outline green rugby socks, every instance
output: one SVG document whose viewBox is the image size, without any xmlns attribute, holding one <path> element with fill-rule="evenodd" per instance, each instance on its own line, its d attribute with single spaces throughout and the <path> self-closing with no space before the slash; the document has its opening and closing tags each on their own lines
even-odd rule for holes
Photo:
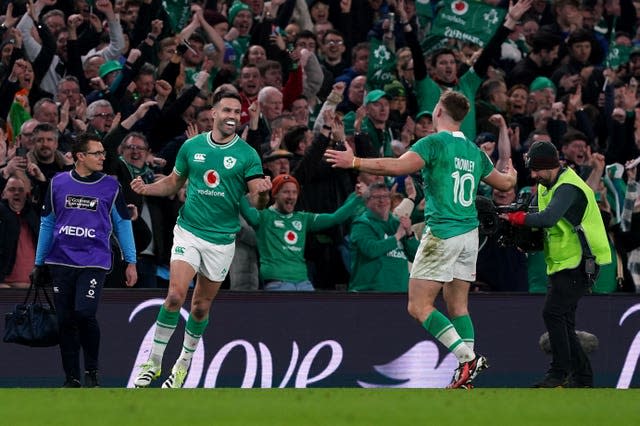
<svg viewBox="0 0 640 426">
<path fill-rule="evenodd" d="M 472 350 L 474 350 L 474 343 L 475 339 L 474 328 L 473 323 L 469 314 L 457 317 L 451 319 L 451 322 L 462 339 L 463 342 Z"/>
<path fill-rule="evenodd" d="M 162 366 L 162 358 L 167 345 L 177 325 L 179 318 L 179 311 L 173 312 L 167 311 L 163 304 L 158 314 L 156 322 L 156 327 L 151 352 L 149 359 L 157 366 Z"/>
<path fill-rule="evenodd" d="M 187 322 L 184 336 L 183 347 L 177 362 L 177 364 L 181 364 L 186 368 L 190 367 L 191 360 L 203 333 L 209 321 L 208 317 L 202 321 L 196 321 L 190 314 Z"/>
<path fill-rule="evenodd" d="M 454 353 L 460 363 L 469 361 L 475 358 L 475 353 L 465 344 L 452 323 L 449 319 L 437 310 L 434 310 L 424 322 L 423 327 L 453 353 Z"/>
</svg>

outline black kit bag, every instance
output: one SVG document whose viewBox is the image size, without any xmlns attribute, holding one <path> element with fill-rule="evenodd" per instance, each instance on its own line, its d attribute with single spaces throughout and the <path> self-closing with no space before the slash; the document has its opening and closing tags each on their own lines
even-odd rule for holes
<svg viewBox="0 0 640 426">
<path fill-rule="evenodd" d="M 2 340 L 7 343 L 14 343 L 34 347 L 45 347 L 54 346 L 59 343 L 59 328 L 55 308 L 45 288 L 34 285 L 33 280 L 23 303 L 16 306 L 13 312 L 5 314 L 5 332 Z M 43 299 L 47 302 L 43 303 Z"/>
</svg>

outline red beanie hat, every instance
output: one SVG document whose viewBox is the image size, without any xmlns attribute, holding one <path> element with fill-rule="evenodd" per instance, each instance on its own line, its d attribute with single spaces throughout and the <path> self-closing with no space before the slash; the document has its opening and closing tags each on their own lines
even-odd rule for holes
<svg viewBox="0 0 640 426">
<path fill-rule="evenodd" d="M 282 186 L 286 183 L 294 183 L 300 192 L 300 187 L 299 183 L 296 178 L 290 175 L 286 174 L 281 174 L 277 176 L 272 180 L 272 186 L 271 195 L 274 196 L 279 192 Z"/>
</svg>

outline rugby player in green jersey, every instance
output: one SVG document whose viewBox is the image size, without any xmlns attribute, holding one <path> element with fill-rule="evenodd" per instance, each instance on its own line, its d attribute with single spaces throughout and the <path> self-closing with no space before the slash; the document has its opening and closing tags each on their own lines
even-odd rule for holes
<svg viewBox="0 0 640 426">
<path fill-rule="evenodd" d="M 460 131 L 460 125 L 470 108 L 468 99 L 460 92 L 448 91 L 442 94 L 433 112 L 433 121 L 437 132 L 421 139 L 399 158 L 357 158 L 348 146 L 346 151 L 327 150 L 324 157 L 337 168 L 349 168 L 380 175 L 400 176 L 422 171 L 425 200 L 425 229 L 410 275 L 408 308 L 409 314 L 421 323 L 424 328 L 454 353 L 460 363 L 453 376 L 450 388 L 469 388 L 476 374 L 488 366 L 486 358 L 474 352 L 474 329 L 468 310 L 468 295 L 470 284 L 475 278 L 475 271 L 478 248 L 478 222 L 475 201 L 478 186 L 481 180 L 498 189 L 505 191 L 515 187 L 517 174 L 510 161 L 502 172 L 495 169 L 490 159 Z M 442 289 L 450 319 L 436 309 L 433 303 Z"/>
<path fill-rule="evenodd" d="M 264 177 L 261 161 L 256 151 L 235 134 L 240 121 L 241 99 L 236 93 L 222 91 L 214 95 L 212 113 L 214 123 L 212 131 L 196 135 L 185 142 L 178 152 L 174 169 L 170 175 L 152 184 L 145 184 L 139 177 L 133 180 L 130 185 L 136 193 L 148 196 L 168 196 L 176 193 L 188 180 L 186 200 L 180 211 L 175 228 L 170 267 L 170 282 L 167 296 L 158 314 L 153 343 L 148 361 L 143 364 L 134 383 L 136 387 L 147 387 L 152 381 L 160 376 L 163 353 L 175 329 L 192 279 L 197 275 L 190 313 L 186 326 L 182 351 L 162 387 L 167 388 L 180 388 L 184 384 L 193 354 L 208 322 L 210 306 L 228 272 L 235 251 L 235 235 L 240 230 L 239 215 L 239 201 L 248 192 L 251 203 L 259 208 L 266 205 L 271 184 L 270 179 Z"/>
</svg>

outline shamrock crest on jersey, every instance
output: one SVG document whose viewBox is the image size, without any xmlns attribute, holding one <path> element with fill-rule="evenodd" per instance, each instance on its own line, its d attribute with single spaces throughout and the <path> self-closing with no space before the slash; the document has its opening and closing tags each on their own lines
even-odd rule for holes
<svg viewBox="0 0 640 426">
<path fill-rule="evenodd" d="M 236 158 L 227 156 L 225 156 L 223 160 L 224 167 L 227 169 L 229 169 L 233 168 L 236 163 Z"/>
</svg>

